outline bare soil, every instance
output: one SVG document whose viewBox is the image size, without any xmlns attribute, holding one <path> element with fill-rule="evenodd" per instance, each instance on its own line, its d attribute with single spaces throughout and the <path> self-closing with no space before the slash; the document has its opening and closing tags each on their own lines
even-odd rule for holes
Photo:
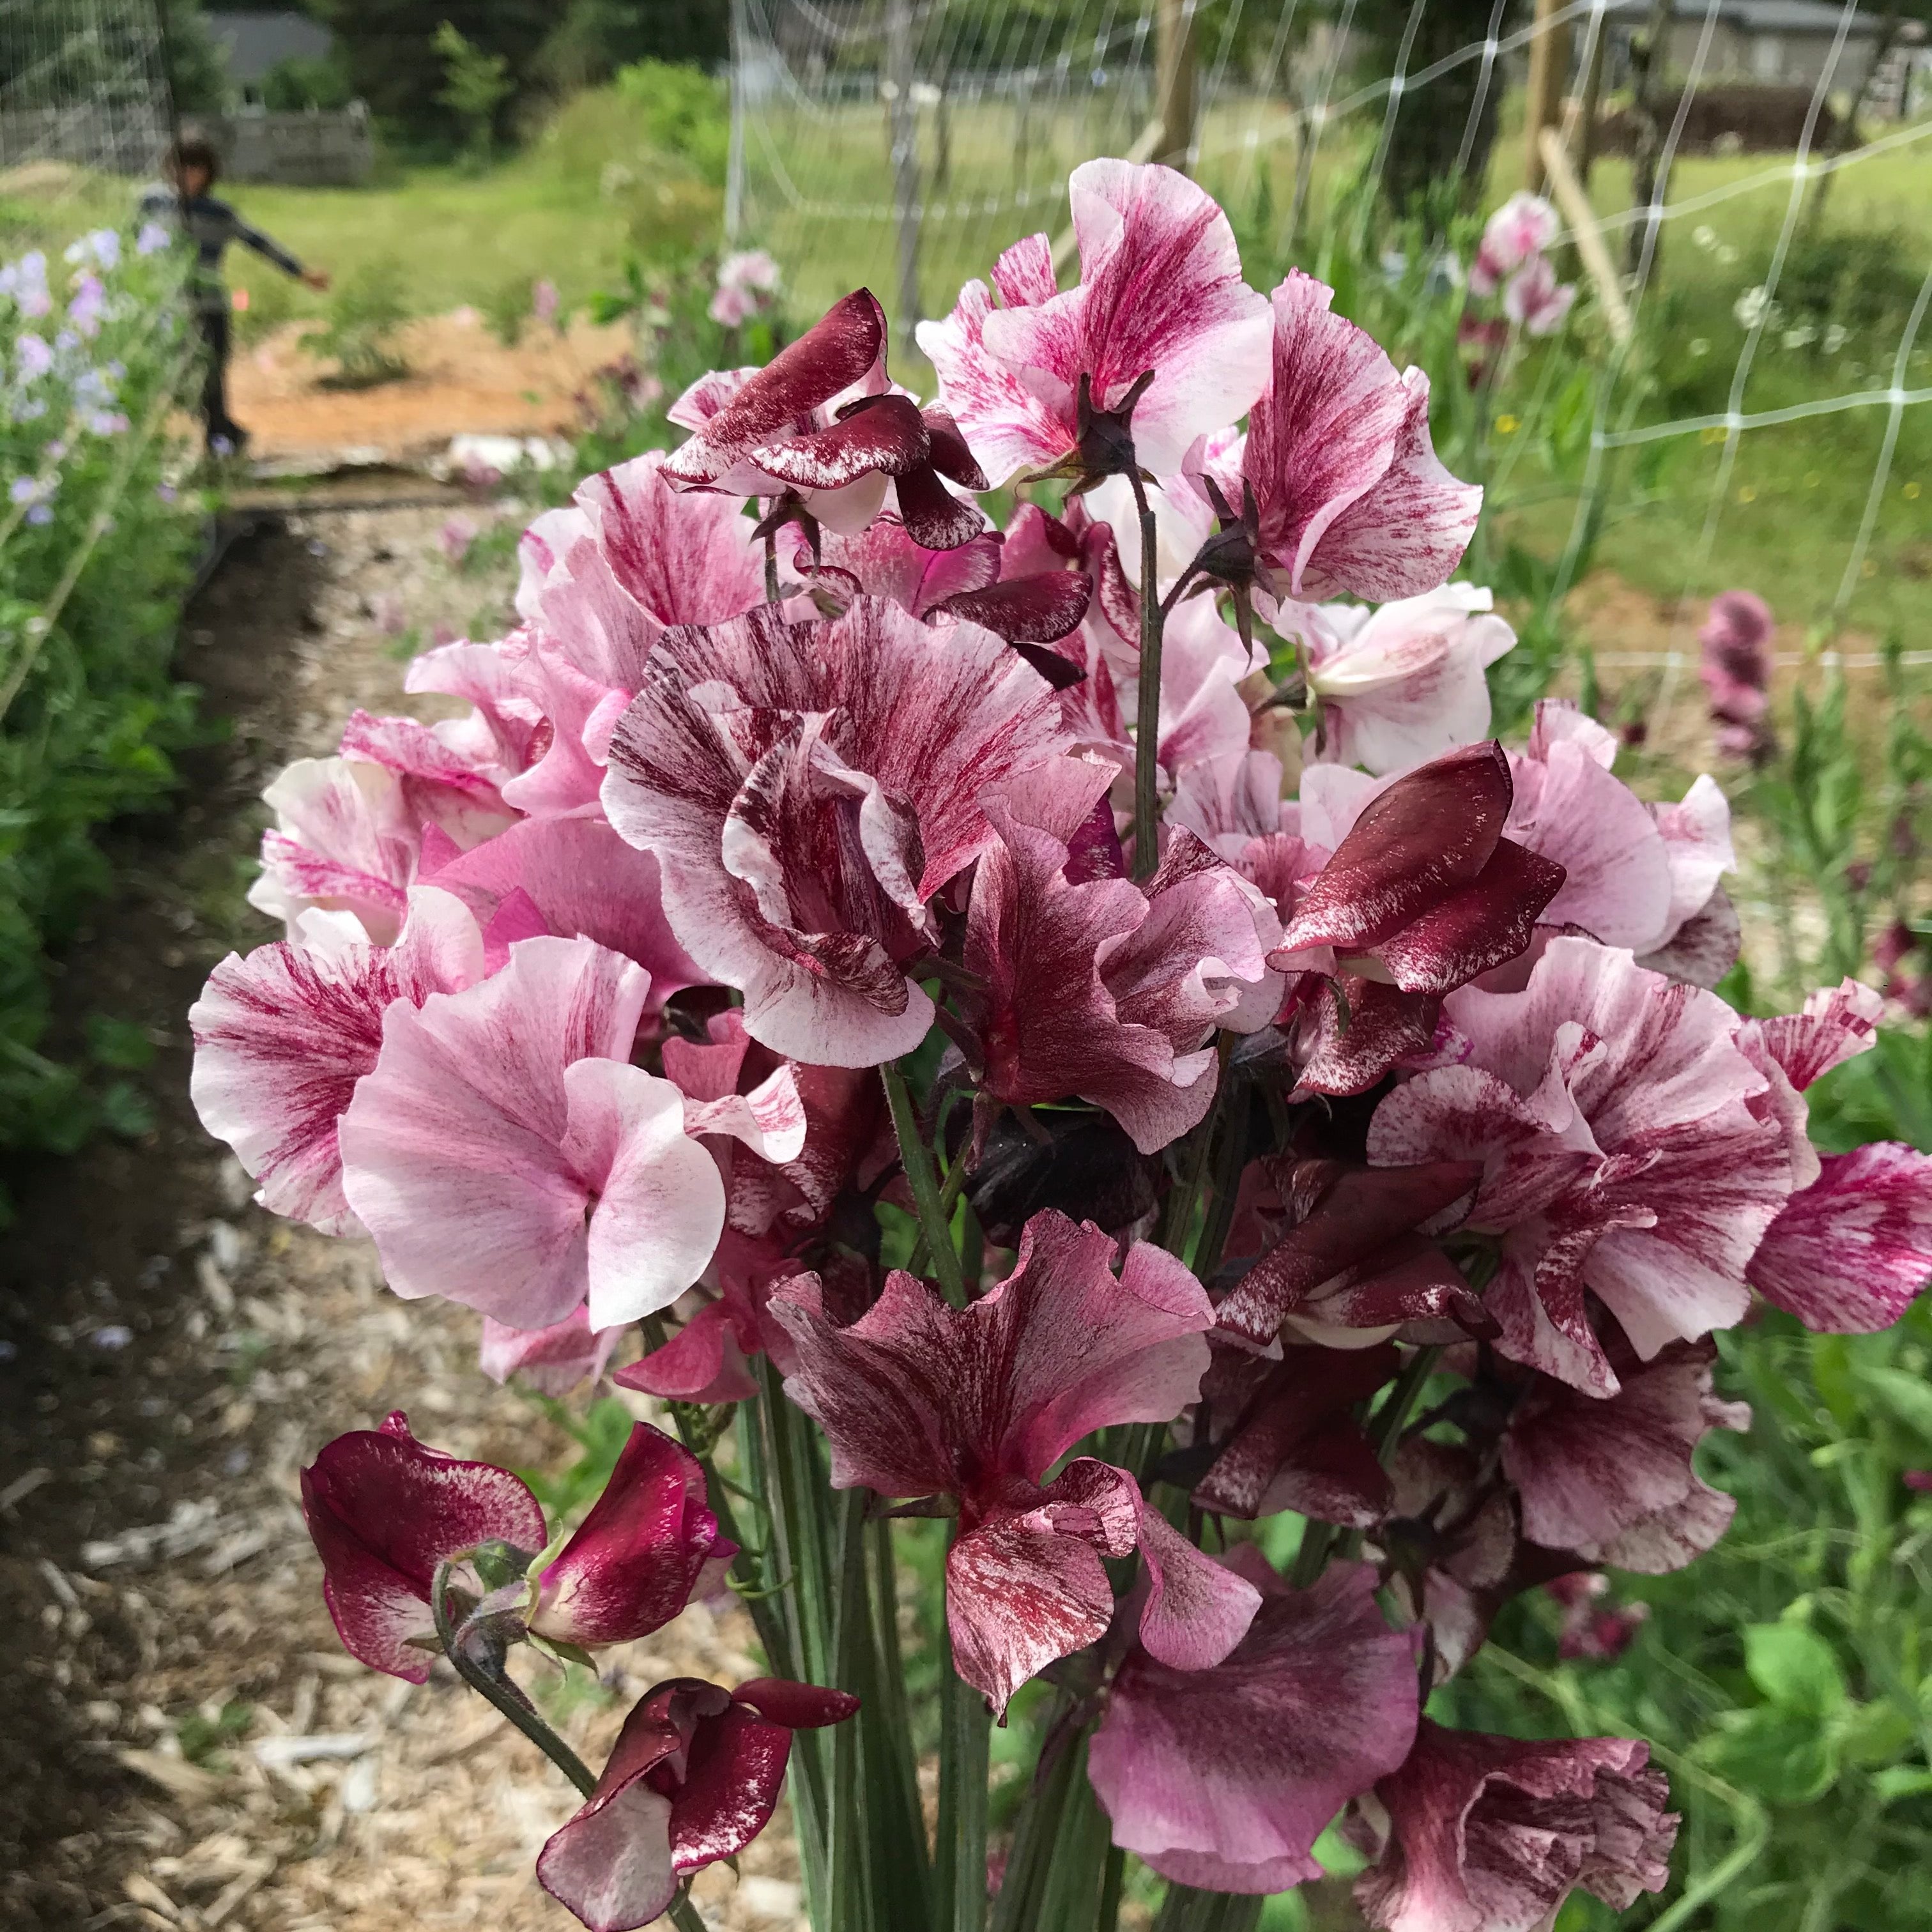
<svg viewBox="0 0 1932 1932">
<path fill-rule="evenodd" d="M 484 1922 L 502 1932 L 566 1932 L 574 1922 L 535 1885 L 533 1852 L 577 1801 L 561 1775 L 443 1669 L 419 1689 L 366 1670 L 342 1653 L 321 1603 L 319 1570 L 296 1509 L 296 1472 L 328 1437 L 403 1406 L 423 1438 L 462 1454 L 539 1469 L 568 1461 L 569 1443 L 524 1397 L 488 1384 L 476 1368 L 476 1318 L 458 1307 L 400 1302 L 386 1291 L 367 1244 L 331 1241 L 255 1209 L 240 1169 L 202 1133 L 188 1102 L 187 1007 L 223 952 L 275 937 L 240 900 L 263 784 L 290 757 L 327 752 L 349 708 L 399 709 L 405 633 L 501 598 L 506 585 L 455 582 L 437 544 L 443 511 L 360 509 L 271 522 L 242 538 L 184 620 L 180 662 L 226 731 L 188 761 L 176 809 L 129 830 L 116 854 L 128 885 L 68 959 L 60 998 L 68 1025 L 98 1010 L 140 1022 L 159 1048 L 148 1083 L 159 1122 L 141 1142 L 106 1141 L 27 1178 L 22 1215 L 0 1256 L 0 1926 L 46 1932 L 124 1925 L 189 1931 L 373 1932 Z M 553 1706 L 580 1754 L 598 1764 L 630 1702 L 651 1681 L 687 1672 L 732 1683 L 756 1672 L 747 1620 L 697 1606 L 644 1642 L 607 1655 L 602 1678 Z M 741 1862 L 701 1876 L 696 1897 L 708 1924 L 745 1932 L 799 1922 L 794 1856 L 777 1825 Z"/>
<path fill-rule="evenodd" d="M 354 391 L 328 386 L 334 365 L 304 351 L 302 339 L 318 324 L 290 322 L 234 358 L 230 370 L 230 410 L 251 434 L 250 453 L 260 459 L 324 467 L 346 449 L 394 462 L 433 454 L 461 432 L 547 435 L 569 433 L 580 424 L 579 400 L 598 370 L 620 358 L 629 344 L 628 330 L 575 321 L 566 333 L 531 322 L 514 349 L 503 346 L 470 311 L 412 321 L 398 332 L 395 350 L 409 372 L 398 380 Z"/>
</svg>

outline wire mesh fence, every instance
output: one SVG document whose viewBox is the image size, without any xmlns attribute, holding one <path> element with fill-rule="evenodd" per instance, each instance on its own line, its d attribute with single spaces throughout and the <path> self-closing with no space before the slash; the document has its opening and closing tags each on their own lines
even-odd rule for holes
<svg viewBox="0 0 1932 1932">
<path fill-rule="evenodd" d="M 1460 276 L 1476 214 L 1546 172 L 1537 136 L 1562 146 L 1576 188 L 1562 236 L 1586 295 L 1558 343 L 1512 343 L 1514 381 L 1478 425 L 1485 482 L 1503 469 L 1514 487 L 1496 494 L 1499 526 L 1546 566 L 1540 592 L 1560 598 L 1593 562 L 1629 569 L 1676 610 L 1667 638 L 1621 653 L 1633 667 L 1662 666 L 1657 695 L 1668 709 L 1700 595 L 1756 578 L 1789 615 L 1879 632 L 1906 626 L 1932 568 L 1918 479 L 1931 463 L 1932 118 L 1923 116 L 1926 53 L 1892 15 L 1792 0 L 1771 35 L 1732 0 L 735 0 L 731 229 L 785 263 L 802 315 L 864 281 L 892 310 L 911 370 L 911 320 L 946 311 L 959 286 L 1026 233 L 1065 237 L 1068 170 L 1096 154 L 1181 160 L 1227 208 L 1258 286 L 1295 264 L 1325 274 L 1358 310 L 1376 300 L 1418 337 L 1398 356 L 1422 360 L 1416 304 Z M 1590 254 L 1612 270 L 1591 288 Z"/>
</svg>

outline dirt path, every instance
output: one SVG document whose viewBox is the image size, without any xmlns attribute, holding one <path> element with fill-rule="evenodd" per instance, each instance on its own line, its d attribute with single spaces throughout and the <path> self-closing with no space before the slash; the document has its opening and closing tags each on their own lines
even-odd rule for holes
<svg viewBox="0 0 1932 1932">
<path fill-rule="evenodd" d="M 188 1102 L 186 1009 L 215 959 L 274 936 L 241 900 L 265 782 L 290 757 L 326 752 L 350 707 L 398 710 L 409 632 L 489 616 L 506 584 L 454 578 L 439 549 L 441 509 L 311 515 L 244 538 L 187 616 L 181 662 L 230 733 L 188 760 L 178 812 L 140 828 L 119 852 L 129 885 L 76 950 L 60 994 L 65 1024 L 103 1010 L 143 1024 L 158 1048 L 147 1082 L 158 1124 L 140 1143 L 106 1142 L 32 1178 L 0 1264 L 0 1925 L 52 1932 L 110 1926 L 356 1932 L 486 1922 L 502 1932 L 563 1932 L 574 1922 L 536 1888 L 531 1856 L 575 1799 L 535 1751 L 442 1671 L 420 1689 L 368 1672 L 343 1655 L 320 1603 L 318 1569 L 295 1506 L 296 1470 L 329 1436 L 406 1407 L 424 1438 L 460 1453 L 538 1468 L 568 1462 L 568 1442 L 518 1394 L 493 1389 L 475 1368 L 476 1319 L 463 1310 L 390 1296 L 366 1244 L 329 1241 L 254 1209 L 244 1177 L 200 1131 Z M 645 1642 L 608 1655 L 602 1683 L 578 1686 L 556 1711 L 580 1752 L 597 1763 L 636 1692 L 658 1677 L 688 1672 L 734 1682 L 754 1672 L 746 1620 L 697 1607 Z M 795 1865 L 776 1831 L 698 1888 L 709 1922 L 746 1932 L 798 1921 Z"/>
</svg>

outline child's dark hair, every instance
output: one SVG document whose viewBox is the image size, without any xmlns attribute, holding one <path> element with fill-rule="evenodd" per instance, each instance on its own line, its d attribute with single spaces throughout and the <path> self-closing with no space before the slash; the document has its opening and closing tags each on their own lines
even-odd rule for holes
<svg viewBox="0 0 1932 1932">
<path fill-rule="evenodd" d="M 202 170 L 211 185 L 220 177 L 221 156 L 212 140 L 198 131 L 184 131 L 176 141 L 170 144 L 164 159 L 169 176 L 178 184 L 187 170 L 194 169 Z"/>
</svg>

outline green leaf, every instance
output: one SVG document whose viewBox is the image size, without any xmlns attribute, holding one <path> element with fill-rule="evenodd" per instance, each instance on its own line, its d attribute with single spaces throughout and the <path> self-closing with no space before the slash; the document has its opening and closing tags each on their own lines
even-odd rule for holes
<svg viewBox="0 0 1932 1932">
<path fill-rule="evenodd" d="M 1848 1761 L 1867 1768 L 1888 1765 L 1912 1746 L 1918 1731 L 1916 1714 L 1882 1700 L 1850 1706 L 1842 1714 L 1834 1730 L 1838 1746 Z"/>
<path fill-rule="evenodd" d="M 1886 1367 L 1861 1367 L 1857 1378 L 1868 1396 L 1890 1416 L 1928 1442 L 1932 1442 L 1932 1382 L 1904 1370 Z"/>
<path fill-rule="evenodd" d="M 100 1097 L 100 1120 L 110 1131 L 128 1138 L 139 1138 L 152 1132 L 156 1126 L 156 1115 L 151 1101 L 133 1082 L 124 1080 L 111 1082 Z"/>
<path fill-rule="evenodd" d="M 1725 1714 L 1723 1729 L 1706 1742 L 1700 1754 L 1712 1770 L 1726 1781 L 1772 1804 L 1802 1804 L 1814 1802 L 1835 1782 L 1839 1768 L 1837 1750 L 1828 1734 L 1808 1715 L 1770 1706 Z"/>
<path fill-rule="evenodd" d="M 1814 1718 L 1828 1717 L 1845 1705 L 1847 1694 L 1842 1671 L 1831 1646 L 1814 1630 L 1795 1622 L 1749 1626 L 1744 1633 L 1747 1672 L 1761 1695 L 1785 1711 Z"/>
<path fill-rule="evenodd" d="M 1932 1769 L 1922 1766 L 1900 1765 L 1876 1772 L 1872 1781 L 1874 1789 L 1886 1803 L 1932 1794 Z"/>
<path fill-rule="evenodd" d="M 89 1054 L 98 1065 L 120 1071 L 136 1072 L 145 1070 L 154 1060 L 155 1048 L 146 1030 L 138 1024 L 98 1013 L 89 1016 L 85 1023 Z"/>
</svg>

